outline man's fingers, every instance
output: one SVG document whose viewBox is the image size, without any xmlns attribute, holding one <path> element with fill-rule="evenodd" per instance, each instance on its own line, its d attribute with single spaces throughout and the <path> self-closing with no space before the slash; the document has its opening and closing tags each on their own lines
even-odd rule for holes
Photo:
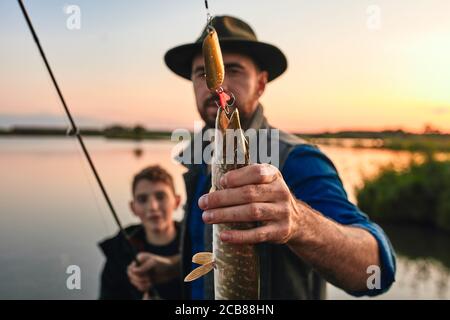
<svg viewBox="0 0 450 320">
<path fill-rule="evenodd" d="M 273 219 L 275 214 L 278 214 L 274 210 L 273 204 L 265 203 L 249 203 L 251 204 L 240 205 L 204 211 L 202 217 L 204 222 L 208 224 L 239 222 L 266 221 Z"/>
<path fill-rule="evenodd" d="M 229 172 L 224 175 L 220 181 L 221 185 L 225 188 L 234 188 L 246 185 L 253 184 L 265 184 L 273 182 L 280 174 L 278 169 L 274 166 L 269 164 L 251 164 L 251 165 L 240 168 Z"/>
<path fill-rule="evenodd" d="M 256 202 L 274 202 L 285 198 L 289 194 L 281 186 L 281 184 L 261 184 L 257 185 L 253 184 L 254 185 L 247 185 L 240 187 L 220 190 L 203 195 L 198 202 L 200 208 L 204 210 L 245 204 Z"/>
</svg>

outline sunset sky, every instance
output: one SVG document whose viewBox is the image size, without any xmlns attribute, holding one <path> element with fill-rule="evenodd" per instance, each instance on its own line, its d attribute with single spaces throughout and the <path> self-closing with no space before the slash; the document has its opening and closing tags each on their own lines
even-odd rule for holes
<svg viewBox="0 0 450 320">
<path fill-rule="evenodd" d="M 401 128 L 420 132 L 426 123 L 450 133 L 450 0 L 365 0 L 219 1 L 209 0 L 211 14 L 229 14 L 242 18 L 254 28 L 260 40 L 277 45 L 288 56 L 289 70 L 268 86 L 262 101 L 268 118 L 273 125 L 289 131 L 302 132 L 316 132 L 326 130 L 363 129 L 372 130 Z M 157 129 L 192 128 L 198 119 L 191 83 L 171 73 L 162 60 L 164 53 L 174 46 L 194 41 L 207 21 L 203 0 L 177 1 L 26 0 L 25 4 L 70 107 L 83 124 L 103 125 L 117 123 L 128 125 L 138 124 Z M 0 125 L 30 123 L 35 119 L 64 119 L 60 103 L 15 0 L 0 0 Z M 81 10 L 81 30 L 71 30 L 66 27 L 68 16 L 63 9 L 68 5 L 78 5 Z M 373 27 L 373 8 L 380 8 L 379 24 Z"/>
</svg>

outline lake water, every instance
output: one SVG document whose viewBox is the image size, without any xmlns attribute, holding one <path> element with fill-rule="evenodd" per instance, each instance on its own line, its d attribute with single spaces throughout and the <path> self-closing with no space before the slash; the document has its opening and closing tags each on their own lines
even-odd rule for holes
<svg viewBox="0 0 450 320">
<path fill-rule="evenodd" d="M 75 139 L 62 137 L 58 138 L 0 138 L 0 299 L 95 299 L 98 293 L 100 273 L 104 259 L 96 244 L 101 240 L 116 233 L 117 229 L 87 164 Z M 415 227 L 384 226 L 398 254 L 398 265 L 397 280 L 389 292 L 377 298 L 392 299 L 450 299 L 450 235 Z M 128 209 L 128 202 L 131 196 L 130 185 L 133 174 L 145 166 L 159 162 L 174 175 L 176 187 L 184 199 L 185 190 L 181 175 L 185 169 L 171 160 L 171 153 L 175 144 L 169 141 L 145 141 L 139 142 L 88 138 L 86 143 L 95 164 L 119 215 L 124 224 L 137 222 Z M 333 160 L 341 176 L 350 199 L 355 202 L 354 189 L 360 186 L 364 178 L 376 175 L 380 168 L 393 162 L 400 168 L 406 166 L 413 156 L 410 152 L 360 148 L 345 145 L 335 146 L 324 145 L 320 148 Z M 78 265 L 81 269 L 81 290 L 68 290 L 66 286 L 66 270 L 69 265 Z M 329 284 L 328 299 L 348 299 L 352 297 Z M 176 219 L 181 219 L 183 213 L 177 210 Z"/>
</svg>

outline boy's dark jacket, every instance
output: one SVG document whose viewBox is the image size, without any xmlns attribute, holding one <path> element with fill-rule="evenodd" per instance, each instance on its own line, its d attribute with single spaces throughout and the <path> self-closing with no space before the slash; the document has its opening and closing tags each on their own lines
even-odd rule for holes
<svg viewBox="0 0 450 320">
<path fill-rule="evenodd" d="M 102 241 L 99 245 L 105 256 L 106 260 L 101 277 L 100 300 L 137 300 L 142 299 L 143 293 L 139 291 L 129 282 L 127 274 L 127 267 L 133 260 L 124 237 L 120 232 L 116 236 Z M 148 244 L 142 225 L 136 225 L 130 226 L 125 229 L 137 251 L 141 252 L 144 251 L 163 256 L 171 256 L 179 253 L 180 227 L 179 223 L 176 223 L 176 237 L 170 244 L 163 246 L 155 246 Z M 161 299 L 168 299 L 172 300 L 181 298 L 181 280 L 177 277 L 169 282 L 157 285 L 155 287 Z"/>
</svg>

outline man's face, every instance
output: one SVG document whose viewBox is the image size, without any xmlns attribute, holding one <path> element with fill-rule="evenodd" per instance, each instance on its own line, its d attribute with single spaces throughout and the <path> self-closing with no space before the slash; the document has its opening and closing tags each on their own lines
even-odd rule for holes
<svg viewBox="0 0 450 320">
<path fill-rule="evenodd" d="M 223 58 L 225 69 L 225 78 L 222 86 L 226 91 L 234 94 L 236 100 L 234 105 L 238 108 L 244 129 L 247 124 L 258 104 L 258 100 L 264 91 L 268 76 L 266 71 L 259 71 L 257 67 L 251 58 L 245 55 L 237 53 L 231 53 L 223 52 Z M 193 84 L 197 107 L 200 115 L 208 127 L 214 127 L 217 111 L 217 107 L 214 101 L 218 101 L 217 94 L 210 92 L 206 85 L 205 76 L 204 60 L 203 55 L 199 54 L 193 59 L 191 79 Z"/>
<path fill-rule="evenodd" d="M 154 182 L 143 179 L 138 182 L 135 188 L 133 200 L 130 203 L 130 207 L 134 214 L 138 216 L 146 229 L 158 233 L 168 230 L 173 222 L 173 212 L 178 206 L 180 202 L 180 197 L 173 192 L 169 185 L 163 182 Z"/>
</svg>

